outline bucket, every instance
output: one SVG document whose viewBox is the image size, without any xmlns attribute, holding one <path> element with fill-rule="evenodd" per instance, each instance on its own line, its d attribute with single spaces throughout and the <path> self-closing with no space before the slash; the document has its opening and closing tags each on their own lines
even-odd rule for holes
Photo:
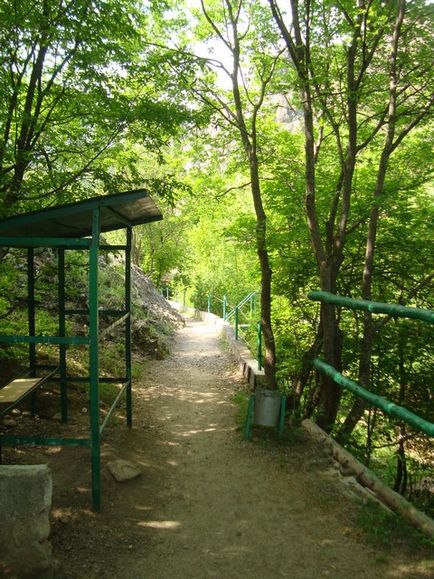
<svg viewBox="0 0 434 579">
<path fill-rule="evenodd" d="M 281 394 L 277 391 L 260 388 L 256 388 L 255 393 L 254 416 L 254 424 L 261 426 L 277 427 L 279 423 L 281 404 Z"/>
</svg>

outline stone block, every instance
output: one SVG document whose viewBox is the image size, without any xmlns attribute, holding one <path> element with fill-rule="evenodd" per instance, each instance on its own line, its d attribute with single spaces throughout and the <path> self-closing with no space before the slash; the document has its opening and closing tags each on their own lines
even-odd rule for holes
<svg viewBox="0 0 434 579">
<path fill-rule="evenodd" d="M 50 469 L 45 465 L 0 465 L 0 577 L 25 579 L 30 578 L 50 579 L 52 575 L 52 549 L 48 538 L 50 530 L 49 517 L 52 495 L 52 481 Z"/>
</svg>

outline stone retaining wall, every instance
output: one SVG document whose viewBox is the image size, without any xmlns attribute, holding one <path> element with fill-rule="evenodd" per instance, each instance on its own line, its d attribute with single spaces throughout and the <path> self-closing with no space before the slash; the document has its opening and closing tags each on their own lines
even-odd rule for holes
<svg viewBox="0 0 434 579">
<path fill-rule="evenodd" d="M 52 565 L 52 549 L 48 538 L 50 531 L 49 514 L 52 498 L 52 483 L 51 472 L 47 465 L 0 465 L 0 577 L 19 579 L 51 579 L 53 574 Z"/>
<path fill-rule="evenodd" d="M 250 385 L 252 389 L 256 388 L 258 386 L 265 386 L 265 374 L 263 369 L 260 370 L 257 360 L 253 358 L 252 354 L 245 344 L 242 340 L 235 340 L 234 332 L 232 328 L 228 323 L 224 323 L 223 328 L 228 344 L 232 354 L 239 364 L 241 370 L 245 379 Z"/>
</svg>

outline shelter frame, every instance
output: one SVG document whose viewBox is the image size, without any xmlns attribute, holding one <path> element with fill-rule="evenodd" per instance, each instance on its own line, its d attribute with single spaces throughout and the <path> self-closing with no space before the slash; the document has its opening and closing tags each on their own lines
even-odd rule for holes
<svg viewBox="0 0 434 579">
<path fill-rule="evenodd" d="M 37 387 L 55 375 L 60 384 L 61 422 L 68 422 L 68 382 L 89 382 L 89 436 L 85 438 L 40 437 L 5 435 L 0 435 L 0 453 L 2 445 L 84 446 L 90 448 L 92 479 L 92 506 L 95 511 L 101 510 L 101 437 L 106 426 L 121 399 L 126 396 L 126 420 L 128 427 L 132 428 L 131 315 L 131 267 L 132 227 L 137 224 L 160 220 L 162 215 L 146 190 L 141 189 L 92 199 L 6 219 L 0 222 L 0 246 L 26 248 L 27 252 L 28 335 L 0 335 L 0 343 L 28 343 L 28 368 L 23 377 L 35 378 L 40 371 L 45 375 L 17 401 L 1 411 L 0 416 L 5 414 L 27 395 L 34 396 Z M 35 267 L 34 248 L 54 248 L 57 252 L 58 284 L 58 336 L 37 335 L 35 325 Z M 99 309 L 99 259 L 101 251 L 120 251 L 125 251 L 125 285 L 123 309 Z M 88 293 L 88 309 L 67 309 L 65 290 L 65 253 L 69 250 L 81 250 L 89 253 Z M 101 338 L 120 324 L 124 324 L 125 375 L 118 378 L 101 378 L 99 374 L 99 346 Z M 86 346 L 88 350 L 88 361 L 89 375 L 85 377 L 67 376 L 67 347 L 76 345 Z M 120 383 L 120 388 L 111 407 L 101 421 L 99 385 L 103 382 Z M 58 345 L 59 362 L 57 367 L 37 364 L 36 348 L 38 344 Z M 88 315 L 88 336 L 68 336 L 66 330 L 66 317 L 75 315 Z M 119 245 L 109 245 L 101 243 L 101 232 L 126 229 L 126 242 Z M 100 314 L 115 318 L 113 322 L 101 332 L 99 326 Z M 12 389 L 17 379 L 9 384 Z M 43 235 L 44 229 L 48 231 L 50 235 Z"/>
</svg>

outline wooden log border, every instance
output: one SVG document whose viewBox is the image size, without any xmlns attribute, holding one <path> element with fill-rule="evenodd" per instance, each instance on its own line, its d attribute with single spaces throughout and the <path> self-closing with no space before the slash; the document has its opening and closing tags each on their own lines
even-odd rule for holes
<svg viewBox="0 0 434 579">
<path fill-rule="evenodd" d="M 370 489 L 381 502 L 394 511 L 400 514 L 414 526 L 431 538 L 434 538 L 434 520 L 424 513 L 416 508 L 402 496 L 385 485 L 370 469 L 365 466 L 327 434 L 310 419 L 304 419 L 301 425 L 308 431 L 310 435 L 319 440 L 326 446 L 334 458 L 346 469 L 350 469 L 354 474 L 358 482 Z"/>
</svg>

